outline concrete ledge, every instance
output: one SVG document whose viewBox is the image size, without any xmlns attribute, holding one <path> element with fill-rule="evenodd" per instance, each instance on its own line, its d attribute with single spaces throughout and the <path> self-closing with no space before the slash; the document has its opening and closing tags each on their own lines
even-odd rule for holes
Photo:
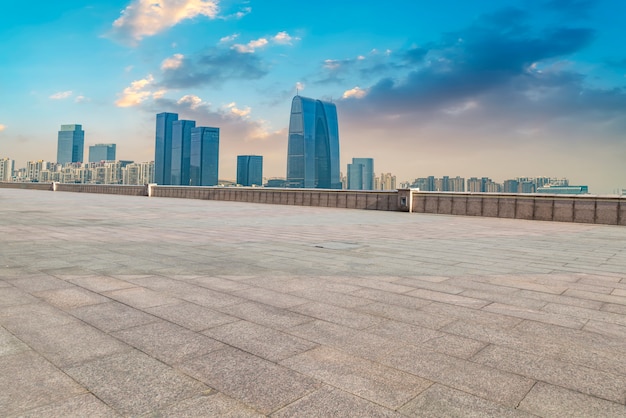
<svg viewBox="0 0 626 418">
<path fill-rule="evenodd" d="M 626 225 L 626 197 L 618 196 L 568 195 L 524 194 L 425 192 L 414 191 L 412 212 L 419 213 L 429 213 L 448 214 L 466 216 L 478 216 L 547 221 L 591 223 L 614 225 Z"/>
<path fill-rule="evenodd" d="M 588 223 L 626 226 L 626 196 L 561 195 L 482 193 L 424 192 L 408 189 L 389 191 L 374 191 L 310 189 L 258 188 L 237 188 L 159 185 L 153 184 L 142 186 L 46 183 L 16 183 L 0 182 L 0 188 L 26 189 L 107 194 L 213 200 L 271 204 L 393 211 L 409 211 L 417 213 L 508 218 L 531 220 Z"/>
</svg>

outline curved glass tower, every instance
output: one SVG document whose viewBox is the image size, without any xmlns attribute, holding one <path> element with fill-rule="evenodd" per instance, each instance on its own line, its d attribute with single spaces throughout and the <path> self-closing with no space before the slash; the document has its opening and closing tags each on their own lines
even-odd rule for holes
<svg viewBox="0 0 626 418">
<path fill-rule="evenodd" d="M 339 166 L 339 146 L 338 123 L 336 107 L 333 103 L 303 97 L 295 96 L 292 101 L 289 129 L 287 171 L 287 187 L 341 189 Z"/>
</svg>

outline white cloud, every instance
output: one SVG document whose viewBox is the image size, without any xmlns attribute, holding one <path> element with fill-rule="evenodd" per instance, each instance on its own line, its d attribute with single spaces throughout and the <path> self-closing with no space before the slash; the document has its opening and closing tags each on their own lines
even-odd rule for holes
<svg viewBox="0 0 626 418">
<path fill-rule="evenodd" d="M 248 118 L 251 112 L 251 108 L 246 106 L 244 109 L 241 109 L 237 108 L 236 104 L 237 103 L 233 102 L 225 106 L 230 112 L 232 114 L 242 118 Z"/>
<path fill-rule="evenodd" d="M 256 49 L 264 47 L 270 43 L 282 45 L 291 45 L 293 41 L 297 41 L 301 38 L 290 36 L 286 31 L 282 31 L 277 33 L 277 34 L 268 38 L 260 38 L 256 40 L 251 41 L 246 44 L 236 44 L 231 47 L 231 49 L 234 49 L 241 53 L 250 53 L 255 52 Z M 236 38 L 232 37 L 226 37 L 221 39 L 220 42 L 226 42 L 234 40 Z"/>
<path fill-rule="evenodd" d="M 250 41 L 246 44 L 236 44 L 231 47 L 231 49 L 234 49 L 241 53 L 252 53 L 257 49 L 265 46 L 268 44 L 268 40 L 265 38 L 258 38 L 260 39 Z"/>
<path fill-rule="evenodd" d="M 165 70 L 176 69 L 180 67 L 182 63 L 184 56 L 183 54 L 177 54 L 179 53 L 175 54 L 171 57 L 167 58 L 162 62 L 161 66 L 161 70 Z"/>
<path fill-rule="evenodd" d="M 223 37 L 220 39 L 220 43 L 229 43 L 233 41 L 239 37 L 239 35 L 238 33 Z"/>
<path fill-rule="evenodd" d="M 182 97 L 177 101 L 177 104 L 182 105 L 187 105 L 190 109 L 194 110 L 205 103 L 203 102 L 201 98 L 195 95 L 186 95 Z"/>
<path fill-rule="evenodd" d="M 48 98 L 55 100 L 60 100 L 65 99 L 70 97 L 73 93 L 72 91 L 65 91 L 61 92 L 58 92 L 53 94 Z"/>
<path fill-rule="evenodd" d="M 90 100 L 90 99 L 82 95 L 78 95 L 74 100 L 76 103 L 80 103 L 89 102 Z"/>
<path fill-rule="evenodd" d="M 0 124 L 0 132 L 4 131 L 6 129 L 6 125 Z"/>
<path fill-rule="evenodd" d="M 324 68 L 331 70 L 333 70 L 338 69 L 341 65 L 341 63 L 339 61 L 330 59 L 326 59 L 324 62 Z"/>
<path fill-rule="evenodd" d="M 219 0 L 133 0 L 121 13 L 120 17 L 113 22 L 112 35 L 135 44 L 146 36 L 151 36 L 163 31 L 179 23 L 184 20 L 193 18 L 201 15 L 213 19 L 217 17 Z"/>
<path fill-rule="evenodd" d="M 159 90 L 153 93 L 150 89 L 154 82 L 153 76 L 150 73 L 146 78 L 138 80 L 132 82 L 130 86 L 124 89 L 119 98 L 115 103 L 117 107 L 130 107 L 139 105 L 142 102 L 149 98 L 156 98 L 160 97 L 164 94 L 164 90 Z"/>
<path fill-rule="evenodd" d="M 284 44 L 291 45 L 293 40 L 294 41 L 300 40 L 300 38 L 291 36 L 285 31 L 283 31 L 278 33 L 273 37 L 272 38 L 273 42 L 277 44 Z"/>
<path fill-rule="evenodd" d="M 252 9 L 251 7 L 244 7 L 239 11 L 233 14 L 223 17 L 224 20 L 235 19 L 240 19 L 247 15 L 247 14 L 251 13 Z"/>
<path fill-rule="evenodd" d="M 357 86 L 353 88 L 345 91 L 342 96 L 343 99 L 353 98 L 360 99 L 366 96 L 367 94 L 367 90 L 361 89 L 361 88 Z"/>
</svg>

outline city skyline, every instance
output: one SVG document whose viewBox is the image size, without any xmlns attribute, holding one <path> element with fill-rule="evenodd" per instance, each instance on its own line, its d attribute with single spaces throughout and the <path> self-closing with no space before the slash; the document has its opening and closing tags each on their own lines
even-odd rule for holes
<svg viewBox="0 0 626 418">
<path fill-rule="evenodd" d="M 127 0 L 81 2 L 68 0 L 52 4 L 42 3 L 25 14 L 19 5 L 7 4 L 0 19 L 0 30 L 6 50 L 0 56 L 3 73 L 0 100 L 0 158 L 12 158 L 20 168 L 29 160 L 55 160 L 57 126 L 70 122 L 82 123 L 86 131 L 85 146 L 116 142 L 118 158 L 147 162 L 154 158 L 154 113 L 172 112 L 205 126 L 221 126 L 220 177 L 235 179 L 237 154 L 263 154 L 266 177 L 285 177 L 290 98 L 297 93 L 334 102 L 338 108 L 341 166 L 345 168 L 354 154 L 374 157 L 380 172 L 392 172 L 403 182 L 425 174 L 440 176 L 452 171 L 466 178 L 484 175 L 505 180 L 527 174 L 569 178 L 573 184 L 588 184 L 592 193 L 605 194 L 626 186 L 626 56 L 621 46 L 626 30 L 621 23 L 626 4 L 608 0 L 444 1 L 426 5 L 410 1 L 395 1 L 383 15 L 377 7 L 325 1 L 295 6 L 283 1 Z"/>
</svg>

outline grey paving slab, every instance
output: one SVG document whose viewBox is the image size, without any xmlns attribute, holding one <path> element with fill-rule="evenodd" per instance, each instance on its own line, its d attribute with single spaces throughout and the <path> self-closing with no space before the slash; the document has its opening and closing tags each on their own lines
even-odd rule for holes
<svg viewBox="0 0 626 418">
<path fill-rule="evenodd" d="M 33 277 L 26 277 L 11 281 L 12 285 L 29 293 L 39 292 L 47 290 L 67 288 L 73 286 L 69 283 L 50 275 L 39 274 Z"/>
<path fill-rule="evenodd" d="M 289 308 L 307 303 L 310 300 L 282 292 L 261 288 L 251 287 L 233 292 L 234 295 L 250 300 L 281 308 Z"/>
<path fill-rule="evenodd" d="M 63 369 L 73 365 L 111 354 L 129 351 L 129 347 L 116 339 L 93 327 L 82 323 L 76 324 L 72 323 L 65 325 L 32 329 L 20 329 L 15 331 L 15 335 L 35 350 L 45 356 L 50 362 Z"/>
<path fill-rule="evenodd" d="M 146 311 L 160 318 L 167 320 L 194 331 L 200 331 L 239 320 L 236 318 L 206 307 L 187 302 L 182 302 L 169 305 L 164 305 L 150 308 L 146 308 Z"/>
<path fill-rule="evenodd" d="M 407 308 L 400 306 L 376 302 L 356 308 L 361 312 L 379 316 L 384 318 L 391 319 L 433 329 L 438 329 L 453 321 L 454 319 L 441 315 L 428 313 L 421 310 Z"/>
<path fill-rule="evenodd" d="M 143 287 L 133 287 L 135 288 L 130 288 L 112 291 L 104 293 L 107 297 L 140 309 L 145 308 L 170 304 L 178 302 L 178 299 L 166 295 Z"/>
<path fill-rule="evenodd" d="M 56 308 L 44 303 L 37 301 L 37 303 L 11 305 L 4 307 L 0 307 L 0 324 L 12 332 L 17 332 L 21 330 L 27 331 L 70 324 L 79 324 L 79 321 L 74 318 L 70 315 Z M 16 297 L 21 298 L 21 294 Z"/>
<path fill-rule="evenodd" d="M 289 308 L 292 311 L 315 318 L 357 329 L 365 329 L 380 324 L 386 320 L 381 317 L 359 312 L 336 306 L 322 303 L 312 302 Z"/>
<path fill-rule="evenodd" d="M 0 356 L 15 354 L 20 352 L 29 350 L 29 347 L 9 332 L 3 327 L 0 326 Z"/>
<path fill-rule="evenodd" d="M 60 370 L 31 350 L 9 355 L 0 356 L 0 388 L 0 416 L 10 416 L 74 396 L 86 393 L 86 390 Z"/>
<path fill-rule="evenodd" d="M 111 302 L 81 307 L 70 310 L 69 313 L 75 317 L 105 332 L 109 332 L 116 331 L 158 321 L 157 317 L 140 310 L 112 300 Z"/>
<path fill-rule="evenodd" d="M 255 302 L 250 302 L 218 308 L 222 312 L 252 322 L 270 327 L 275 329 L 284 330 L 314 320 L 314 318 L 276 307 Z"/>
<path fill-rule="evenodd" d="M 320 389 L 296 401 L 275 413 L 270 416 L 274 418 L 308 418 L 331 417 L 360 417 L 383 418 L 400 418 L 402 415 L 376 404 L 362 398 L 329 386 L 325 386 Z"/>
<path fill-rule="evenodd" d="M 113 413 L 136 416 L 233 416 L 263 414 L 282 416 L 396 416 L 435 411 L 432 415 L 454 416 L 461 405 L 465 416 L 517 414 L 525 404 L 524 412 L 550 416 L 549 397 L 569 411 L 582 401 L 594 408 L 579 410 L 588 415 L 609 415 L 624 404 L 619 389 L 626 374 L 626 246 L 626 228 L 613 226 L 308 207 L 1 189 L 0 249 L 0 359 L 14 358 L 10 374 L 25 368 L 18 387 L 29 392 L 27 402 L 11 401 L 11 415 L 92 415 Z M 48 387 L 47 376 L 67 376 L 66 369 L 77 379 L 58 394 Z M 416 378 L 436 383 L 424 392 L 412 393 L 409 382 Z M 396 398 L 385 389 L 385 381 L 400 388 Z M 342 353 L 337 357 L 314 353 Z"/>
<path fill-rule="evenodd" d="M 103 292 L 135 287 L 133 283 L 117 278 L 105 276 L 78 276 L 76 277 L 68 278 L 67 281 L 76 285 L 95 292 Z"/>
<path fill-rule="evenodd" d="M 188 359 L 200 356 L 223 347 L 221 343 L 204 335 L 192 332 L 175 324 L 163 321 L 160 321 L 118 331 L 112 333 L 113 336 L 138 349 L 166 363 L 171 364 L 179 363 Z"/>
<path fill-rule="evenodd" d="M 85 289 L 73 286 L 66 288 L 42 291 L 32 293 L 36 296 L 43 299 L 51 305 L 64 310 L 69 310 L 74 308 L 108 302 L 110 301 L 110 299 Z"/>
<path fill-rule="evenodd" d="M 191 398 L 185 399 L 159 410 L 146 415 L 146 417 L 168 417 L 172 418 L 207 417 L 244 418 L 261 418 L 265 416 L 242 403 L 213 390 L 207 390 L 207 391 Z"/>
<path fill-rule="evenodd" d="M 434 384 L 414 399 L 407 403 L 399 410 L 403 415 L 411 417 L 421 417 L 425 418 L 434 417 L 478 418 L 487 417 L 511 417 L 528 418 L 535 417 L 535 415 L 509 407 L 504 406 L 473 395 L 438 384 Z"/>
<path fill-rule="evenodd" d="M 538 382 L 532 389 L 519 405 L 519 409 L 526 411 L 538 416 L 570 418 L 603 417 L 622 417 L 626 416 L 626 406 L 624 405 L 600 399 L 578 392 L 541 382 Z"/>
<path fill-rule="evenodd" d="M 204 332 L 204 334 L 214 339 L 258 356 L 265 359 L 276 362 L 311 349 L 318 346 L 317 344 L 271 328 L 245 321 L 239 321 L 210 329 Z"/>
<path fill-rule="evenodd" d="M 83 417 L 96 418 L 108 418 L 121 417 L 121 415 L 91 394 L 82 394 L 61 400 L 41 407 L 35 408 L 19 415 L 20 418 L 38 418 L 42 417 L 51 418 Z"/>
<path fill-rule="evenodd" d="M 389 408 L 395 410 L 430 386 L 432 382 L 404 372 L 384 366 L 378 363 L 352 356 L 341 351 L 325 347 L 319 347 L 282 361 L 281 364 L 330 385 Z"/>
<path fill-rule="evenodd" d="M 535 382 L 533 379 L 466 360 L 424 349 L 420 347 L 405 346 L 380 359 L 382 363 L 416 375 L 431 381 L 442 384 L 509 407 L 515 406 L 523 399 Z"/>
<path fill-rule="evenodd" d="M 299 374 L 289 369 L 234 348 L 224 348 L 187 362 L 180 366 L 181 370 L 190 375 L 225 394 L 263 413 L 268 414 L 281 408 L 315 390 L 319 387 L 319 383 L 314 379 Z"/>
<path fill-rule="evenodd" d="M 122 415 L 139 415 L 148 413 L 162 408 L 173 403 L 207 391 L 209 388 L 196 380 L 182 374 L 143 353 L 134 351 L 103 358 L 67 369 L 67 374 L 80 383 L 101 400 L 114 409 Z"/>
<path fill-rule="evenodd" d="M 604 399 L 623 404 L 626 402 L 626 376 L 596 370 L 586 367 L 573 365 L 569 363 L 511 349 L 497 346 L 489 346 L 474 356 L 472 360 L 485 365 L 513 373 L 574 390 Z"/>
<path fill-rule="evenodd" d="M 319 320 L 315 320 L 290 328 L 288 332 L 299 337 L 315 342 L 319 344 L 339 349 L 345 352 L 371 360 L 376 360 L 387 355 L 402 346 L 404 344 L 385 337 L 343 326 Z"/>
<path fill-rule="evenodd" d="M 3 287 L 2 292 L 0 292 L 0 308 L 7 306 L 19 305 L 33 303 L 37 302 L 37 299 L 23 290 L 16 288 L 12 286 L 7 287 Z"/>
</svg>

